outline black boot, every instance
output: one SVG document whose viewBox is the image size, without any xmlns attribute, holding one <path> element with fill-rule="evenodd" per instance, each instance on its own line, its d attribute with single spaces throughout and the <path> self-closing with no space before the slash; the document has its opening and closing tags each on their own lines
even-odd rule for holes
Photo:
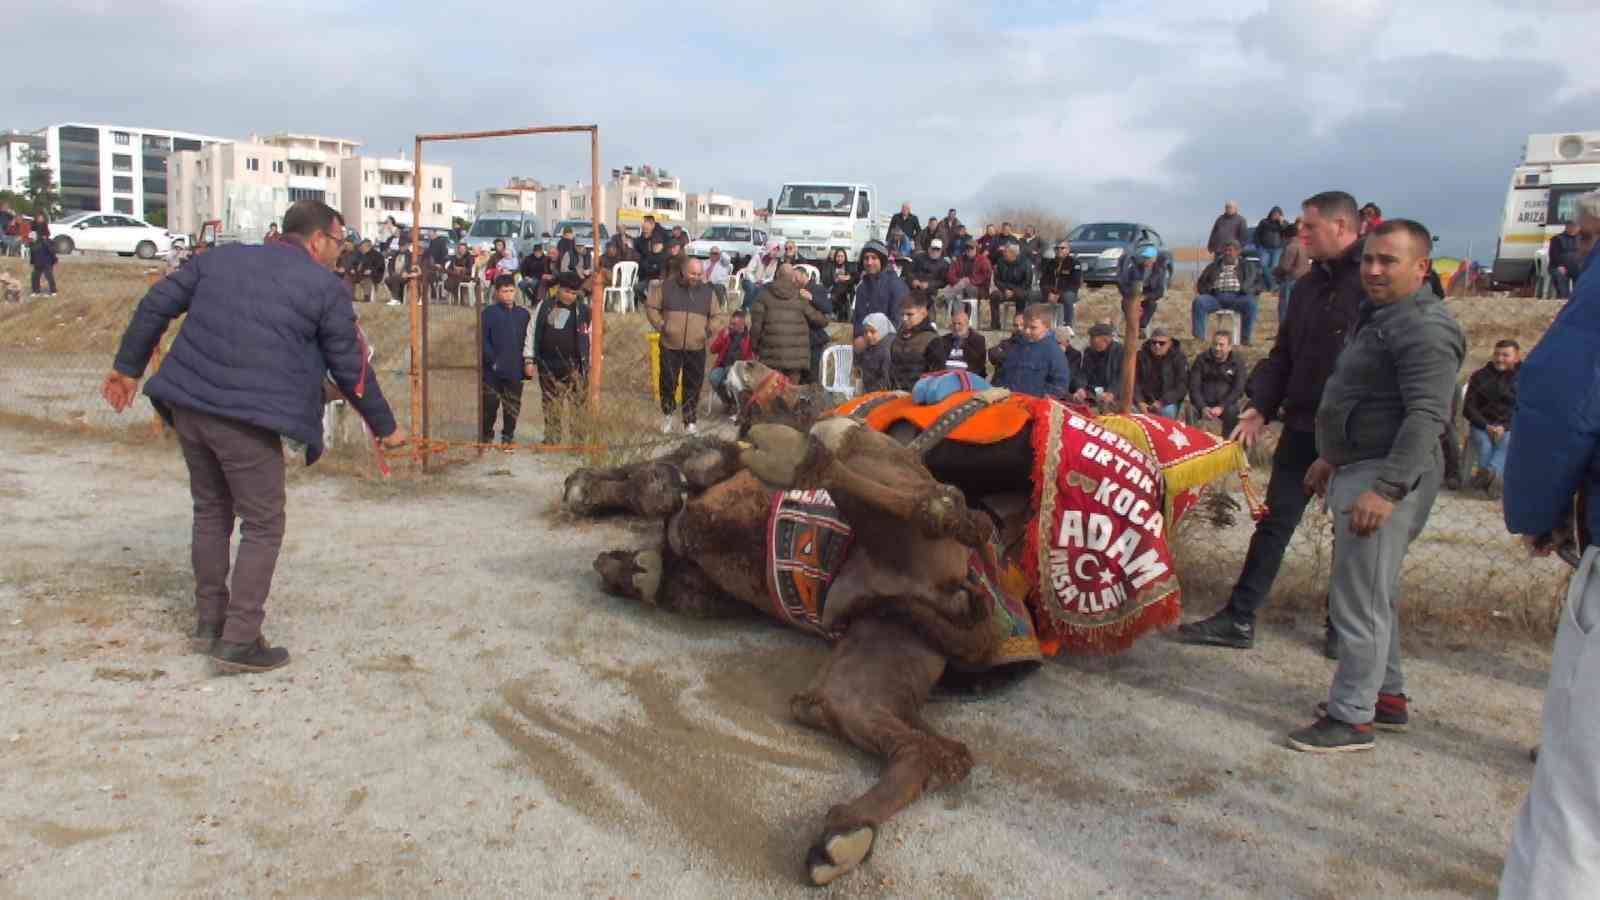
<svg viewBox="0 0 1600 900">
<path fill-rule="evenodd" d="M 252 643 L 236 643 L 223 640 L 218 640 L 211 656 L 219 670 L 231 673 L 256 673 L 269 671 L 287 665 L 290 656 L 286 649 L 268 646 L 264 639 L 259 637 Z"/>
<path fill-rule="evenodd" d="M 1176 630 L 1177 640 L 1186 643 L 1227 647 L 1237 649 L 1249 649 L 1253 647 L 1254 639 L 1253 623 L 1238 620 L 1225 608 L 1208 618 L 1182 625 Z"/>
<path fill-rule="evenodd" d="M 211 655 L 215 652 L 217 642 L 222 638 L 223 622 L 208 622 L 200 621 L 197 625 L 191 637 L 191 652 Z"/>
</svg>

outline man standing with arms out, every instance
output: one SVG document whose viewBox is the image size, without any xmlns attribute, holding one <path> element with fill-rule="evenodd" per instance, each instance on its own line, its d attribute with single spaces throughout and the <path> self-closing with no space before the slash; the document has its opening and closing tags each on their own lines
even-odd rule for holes
<svg viewBox="0 0 1600 900">
<path fill-rule="evenodd" d="M 1510 424 L 1517 400 L 1517 377 L 1520 364 L 1520 347 L 1516 341 L 1504 338 L 1495 344 L 1492 360 L 1469 378 L 1462 409 L 1463 415 L 1469 425 L 1469 440 L 1475 455 L 1476 467 L 1470 483 L 1474 489 L 1483 490 L 1490 499 L 1499 500 L 1502 494 L 1506 455 L 1511 437 Z"/>
<path fill-rule="evenodd" d="M 908 202 L 902 204 L 899 212 L 892 216 L 888 227 L 891 232 L 897 228 L 906 239 L 915 242 L 921 230 L 919 219 L 911 212 L 911 206 Z"/>
<path fill-rule="evenodd" d="M 1230 333 L 1219 329 L 1213 337 L 1210 350 L 1197 356 L 1189 370 L 1189 395 L 1197 421 L 1220 421 L 1222 435 L 1232 434 L 1238 420 L 1238 404 L 1244 393 L 1247 373 L 1244 361 L 1237 350 L 1232 349 Z"/>
<path fill-rule="evenodd" d="M 1563 300 L 1570 299 L 1571 289 L 1581 268 L 1581 257 L 1579 253 L 1579 223 L 1575 213 L 1573 218 L 1565 226 L 1563 232 L 1551 238 L 1548 249 L 1548 263 L 1551 269 L 1552 285 L 1556 299 Z"/>
<path fill-rule="evenodd" d="M 1205 340 L 1209 317 L 1220 309 L 1237 313 L 1241 320 L 1241 345 L 1250 345 L 1257 309 L 1257 296 L 1263 287 L 1262 266 L 1242 256 L 1240 244 L 1230 239 L 1224 246 L 1222 257 L 1213 261 L 1203 270 L 1196 283 L 1197 294 L 1191 305 L 1192 333 L 1196 340 Z"/>
<path fill-rule="evenodd" d="M 565 435 L 563 427 L 564 409 L 581 392 L 589 363 L 590 337 L 590 307 L 578 299 L 582 279 L 576 273 L 568 272 L 556 276 L 552 290 L 536 311 L 523 348 L 524 376 L 531 378 L 537 374 L 539 380 L 545 423 L 542 443 L 549 445 L 561 443 Z"/>
<path fill-rule="evenodd" d="M 122 339 L 112 372 L 103 381 L 102 396 L 119 413 L 133 403 L 149 358 L 172 319 L 188 314 L 163 364 L 144 389 L 157 410 L 175 431 L 189 471 L 194 508 L 192 547 L 197 618 L 192 640 L 196 649 L 209 653 L 223 671 L 260 672 L 287 664 L 288 651 L 267 645 L 261 634 L 267 597 L 285 529 L 285 438 L 304 444 L 308 466 L 322 454 L 322 386 L 328 374 L 387 448 L 406 443 L 368 364 L 347 288 L 332 272 L 345 232 L 340 214 L 318 201 L 298 201 L 284 216 L 285 240 L 269 245 L 228 245 L 209 250 L 152 287 L 140 303 Z M 240 545 L 230 581 L 230 543 L 236 517 L 242 520 Z"/>
<path fill-rule="evenodd" d="M 1367 750 L 1373 746 L 1373 726 L 1402 731 L 1408 724 L 1408 704 L 1401 664 L 1398 612 L 1401 567 L 1408 548 L 1424 528 L 1443 478 L 1438 438 L 1450 413 L 1456 375 L 1466 354 L 1462 330 L 1426 281 L 1431 267 L 1431 232 L 1415 221 L 1396 218 L 1375 227 L 1364 241 L 1361 269 L 1368 299 L 1361 307 L 1358 321 L 1327 382 L 1316 416 L 1316 441 L 1320 456 L 1306 474 L 1305 489 L 1325 497 L 1336 528 L 1329 596 L 1329 615 L 1338 640 L 1339 658 L 1326 706 L 1317 722 L 1288 735 L 1292 749 L 1317 753 Z"/>
<path fill-rule="evenodd" d="M 1238 211 L 1238 204 L 1231 200 L 1226 202 L 1224 212 L 1215 220 L 1207 242 L 1207 248 L 1214 256 L 1220 256 L 1225 245 L 1230 240 L 1238 242 L 1242 246 L 1247 239 L 1248 227 L 1246 220 Z"/>
<path fill-rule="evenodd" d="M 1348 193 L 1330 190 L 1305 200 L 1299 229 L 1315 265 L 1296 285 L 1289 318 L 1281 323 L 1271 352 L 1253 371 L 1247 391 L 1251 401 L 1230 436 L 1248 446 L 1258 439 L 1267 422 L 1281 418 L 1284 424 L 1273 458 L 1266 500 L 1268 514 L 1256 525 L 1239 578 L 1225 607 L 1210 617 L 1181 626 L 1176 635 L 1185 642 L 1245 649 L 1253 647 L 1255 614 L 1265 602 L 1288 545 L 1308 502 L 1302 481 L 1317 456 L 1315 417 L 1325 385 L 1348 333 L 1354 328 L 1363 298 L 1356 203 Z"/>
<path fill-rule="evenodd" d="M 686 432 L 695 433 L 699 398 L 705 373 L 705 350 L 709 337 L 711 318 L 715 311 L 715 295 L 710 286 L 704 283 L 702 260 L 688 257 L 674 275 L 663 280 L 660 291 L 651 293 L 646 305 L 646 315 L 652 327 L 660 333 L 659 389 L 664 417 L 661 428 L 663 434 L 671 431 L 680 382 L 683 390 L 682 417 Z"/>
<path fill-rule="evenodd" d="M 1518 813 L 1499 891 L 1502 899 L 1592 897 L 1600 880 L 1600 681 L 1594 677 L 1594 661 L 1600 657 L 1600 574 L 1594 536 L 1600 533 L 1600 367 L 1600 278 L 1586 273 L 1538 345 L 1532 349 L 1519 374 L 1520 395 L 1511 427 L 1518 437 L 1508 450 L 1504 512 L 1507 529 L 1524 537 L 1536 553 L 1550 553 L 1558 542 L 1578 549 L 1582 558 L 1569 586 L 1556 637 L 1542 720 L 1541 744 L 1530 790 Z M 1578 199 L 1583 241 L 1588 244 L 1586 270 L 1597 263 L 1592 241 L 1600 234 L 1600 192 L 1589 192 Z M 1576 502 L 1578 516 L 1568 523 Z"/>
<path fill-rule="evenodd" d="M 513 442 L 523 394 L 525 377 L 522 352 L 526 342 L 531 316 L 527 309 L 516 305 L 517 289 L 513 275 L 505 274 L 497 277 L 493 283 L 493 302 L 482 311 L 483 365 L 481 390 L 483 395 L 480 443 L 487 444 L 493 441 L 495 416 L 499 410 L 502 418 L 501 445 L 509 452 Z"/>
</svg>

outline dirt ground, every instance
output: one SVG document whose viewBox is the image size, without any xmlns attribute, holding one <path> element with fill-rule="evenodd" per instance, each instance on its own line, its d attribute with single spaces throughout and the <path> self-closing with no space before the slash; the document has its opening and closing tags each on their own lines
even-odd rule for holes
<svg viewBox="0 0 1600 900">
<path fill-rule="evenodd" d="M 295 654 L 290 667 L 261 677 L 216 677 L 186 646 L 192 616 L 187 478 L 173 446 L 94 443 L 33 430 L 0 430 L 0 720 L 0 897 L 47 896 L 816 896 L 801 883 L 803 852 L 828 807 L 870 785 L 876 762 L 788 719 L 787 697 L 805 685 L 826 651 L 821 643 L 760 621 L 687 622 L 601 595 L 589 564 L 599 550 L 654 542 L 651 527 L 575 522 L 553 511 L 566 460 L 494 455 L 429 479 L 379 482 L 301 472 L 291 479 L 288 534 L 269 611 L 268 634 Z M 1303 616 L 1267 625 L 1254 653 L 1188 647 L 1153 638 L 1115 659 L 1058 661 L 998 697 L 933 705 L 931 723 L 972 746 L 980 762 L 968 782 L 926 798 L 887 826 L 869 863 L 822 895 L 923 897 L 1492 897 L 1516 805 L 1527 788 L 1549 655 L 1538 641 L 1407 633 L 1414 727 L 1368 753 L 1324 759 L 1285 750 L 1282 733 L 1309 720 L 1333 666 L 1314 650 L 1321 620 Z"/>
</svg>

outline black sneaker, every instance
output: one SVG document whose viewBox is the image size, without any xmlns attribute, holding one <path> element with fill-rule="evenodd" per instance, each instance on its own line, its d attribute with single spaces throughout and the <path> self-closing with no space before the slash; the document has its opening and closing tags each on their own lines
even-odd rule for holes
<svg viewBox="0 0 1600 900">
<path fill-rule="evenodd" d="M 1185 643 L 1228 647 L 1236 649 L 1249 649 L 1253 647 L 1254 639 L 1253 623 L 1239 621 L 1225 609 L 1209 617 L 1182 625 L 1176 631 L 1177 640 Z"/>
<path fill-rule="evenodd" d="M 1373 725 L 1377 730 L 1400 733 L 1407 731 L 1409 727 L 1408 699 L 1404 694 L 1388 694 L 1380 693 L 1375 706 Z M 1317 703 L 1316 714 L 1320 717 L 1327 717 L 1327 702 Z"/>
<path fill-rule="evenodd" d="M 214 652 L 216 643 L 220 640 L 223 629 L 223 623 L 215 623 L 199 622 L 190 638 L 191 652 L 210 655 Z"/>
<path fill-rule="evenodd" d="M 252 642 L 244 644 L 218 640 L 211 656 L 218 669 L 230 673 L 256 673 L 269 671 L 286 665 L 289 661 L 289 653 L 285 648 L 269 647 L 261 637 Z"/>
<path fill-rule="evenodd" d="M 1352 725 L 1324 715 L 1311 725 L 1290 733 L 1287 738 L 1287 743 L 1290 748 L 1303 752 L 1322 753 L 1351 752 L 1369 750 L 1374 746 L 1374 734 L 1372 725 Z"/>
</svg>

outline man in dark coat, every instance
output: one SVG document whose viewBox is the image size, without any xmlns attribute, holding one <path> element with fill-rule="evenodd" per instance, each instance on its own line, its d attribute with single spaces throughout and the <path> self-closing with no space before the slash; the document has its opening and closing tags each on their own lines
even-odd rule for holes
<svg viewBox="0 0 1600 900">
<path fill-rule="evenodd" d="M 921 231 L 921 226 L 918 217 L 912 213 L 910 203 L 903 203 L 899 212 L 892 216 L 889 223 L 889 231 L 898 229 L 902 235 L 909 240 L 915 242 Z"/>
<path fill-rule="evenodd" d="M 1030 304 L 1033 271 L 1027 260 L 1021 256 L 1021 245 L 1014 240 L 1007 240 L 1002 246 L 1001 257 L 994 267 L 994 284 L 998 299 L 991 301 L 990 329 L 997 331 L 1001 328 L 1000 306 L 1002 302 L 1012 302 L 1014 310 L 1025 310 Z"/>
<path fill-rule="evenodd" d="M 374 299 L 376 286 L 382 283 L 386 275 L 386 261 L 381 251 L 374 246 L 370 240 L 363 240 L 358 247 L 355 271 L 354 299 L 359 302 L 370 302 Z"/>
<path fill-rule="evenodd" d="M 1179 341 L 1172 336 L 1165 327 L 1159 326 L 1151 330 L 1150 336 L 1136 357 L 1136 384 L 1135 407 L 1142 412 L 1176 419 L 1184 398 L 1188 392 L 1188 366 Z"/>
<path fill-rule="evenodd" d="M 1475 458 L 1475 471 L 1470 482 L 1473 487 L 1485 491 L 1490 499 L 1500 500 L 1507 452 L 1511 438 L 1510 427 L 1517 400 L 1516 380 L 1520 362 L 1520 346 L 1515 340 L 1503 339 L 1495 343 L 1492 360 L 1470 377 L 1462 408 L 1463 415 L 1469 425 L 1469 437 Z"/>
<path fill-rule="evenodd" d="M 860 278 L 853 303 L 852 314 L 855 351 L 862 352 L 866 348 L 862 335 L 863 324 L 867 316 L 876 313 L 883 313 L 894 323 L 901 321 L 901 306 L 908 292 L 906 284 L 888 264 L 888 250 L 880 241 L 868 241 L 859 254 Z"/>
<path fill-rule="evenodd" d="M 924 371 L 937 371 L 949 369 L 961 369 L 981 377 L 987 377 L 986 343 L 982 334 L 971 327 L 969 310 L 964 306 L 958 306 L 952 313 L 952 328 L 949 333 L 940 335 L 927 344 Z"/>
<path fill-rule="evenodd" d="M 813 305 L 810 293 L 805 288 L 807 273 L 787 264 L 780 264 L 773 281 L 761 291 L 751 308 L 750 319 L 751 340 L 758 360 L 770 368 L 780 372 L 795 383 L 805 384 L 811 376 L 811 325 L 826 326 L 828 317 Z"/>
<path fill-rule="evenodd" d="M 1548 264 L 1551 273 L 1552 285 L 1556 299 L 1565 300 L 1570 298 L 1571 288 L 1581 269 L 1582 257 L 1580 253 L 1579 234 L 1579 223 L 1575 217 L 1565 225 L 1563 232 L 1551 238 L 1548 248 Z"/>
<path fill-rule="evenodd" d="M 522 355 L 531 318 L 528 309 L 516 305 L 517 290 L 514 275 L 507 274 L 496 277 L 492 287 L 494 301 L 482 311 L 483 369 L 481 376 L 482 412 L 480 443 L 488 444 L 493 441 L 495 420 L 499 411 L 502 418 L 501 444 L 508 448 L 513 443 L 522 401 L 525 375 Z"/>
<path fill-rule="evenodd" d="M 1074 398 L 1082 403 L 1095 403 L 1104 408 L 1116 408 L 1122 387 L 1125 356 L 1123 344 L 1115 340 L 1115 331 L 1109 323 L 1101 322 L 1091 326 L 1089 333 L 1089 345 L 1082 353 L 1081 370 L 1075 373 Z"/>
<path fill-rule="evenodd" d="M 1222 436 L 1230 435 L 1237 423 L 1239 403 L 1242 399 L 1246 385 L 1247 369 L 1242 356 L 1233 347 L 1230 333 L 1219 330 L 1213 337 L 1209 351 L 1201 354 L 1191 363 L 1189 373 L 1189 397 L 1196 421 L 1220 421 Z"/>
<path fill-rule="evenodd" d="M 1215 220 L 1207 242 L 1207 249 L 1215 256 L 1221 254 L 1223 248 L 1229 240 L 1237 241 L 1242 247 L 1248 237 L 1248 223 L 1238 211 L 1238 204 L 1233 201 L 1227 201 L 1223 213 Z"/>
<path fill-rule="evenodd" d="M 576 403 L 581 395 L 590 360 L 591 313 L 589 305 L 580 299 L 581 277 L 572 271 L 555 276 L 553 289 L 536 310 L 523 349 L 524 375 L 531 378 L 538 374 L 545 422 L 542 444 L 559 444 L 565 435 L 563 422 L 566 408 Z"/>
<path fill-rule="evenodd" d="M 346 286 L 332 271 L 345 233 L 341 215 L 318 201 L 297 201 L 284 215 L 285 240 L 268 245 L 224 245 L 200 255 L 152 287 L 136 309 L 102 389 L 103 398 L 119 413 L 133 403 L 150 356 L 172 320 L 186 315 L 170 351 L 144 391 L 176 433 L 189 471 L 194 508 L 193 547 L 196 611 L 193 648 L 208 653 L 223 671 L 258 672 L 287 664 L 288 651 L 268 646 L 261 634 L 267 597 L 285 529 L 285 439 L 303 445 L 308 466 L 322 454 L 322 392 L 328 376 L 388 448 L 406 443 L 371 369 Z M 237 558 L 230 567 L 230 544 L 236 517 L 243 521 Z"/>
<path fill-rule="evenodd" d="M 894 390 L 911 390 L 919 378 L 928 371 L 928 348 L 939 335 L 929 315 L 929 301 L 926 293 L 914 291 L 908 295 L 902 314 L 902 324 L 891 348 L 891 383 Z"/>
</svg>

